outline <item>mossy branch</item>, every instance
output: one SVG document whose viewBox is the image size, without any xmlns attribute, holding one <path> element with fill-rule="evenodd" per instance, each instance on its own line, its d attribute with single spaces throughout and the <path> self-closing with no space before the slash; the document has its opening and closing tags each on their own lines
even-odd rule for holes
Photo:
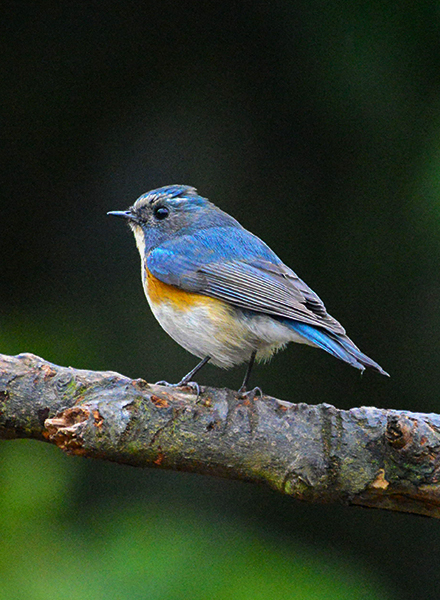
<svg viewBox="0 0 440 600">
<path fill-rule="evenodd" d="M 339 410 L 328 404 L 295 404 L 265 396 L 252 399 L 239 399 L 236 393 L 226 389 L 205 388 L 198 399 L 189 391 L 147 384 L 144 380 L 133 380 L 113 372 L 97 372 L 57 366 L 31 354 L 22 354 L 16 357 L 0 355 L 0 439 L 31 438 L 54 444 L 67 453 L 112 461 L 142 467 L 155 467 L 196 472 L 267 484 L 276 490 L 302 500 L 313 502 L 337 502 L 440 517 L 440 416 L 368 407 Z"/>
</svg>

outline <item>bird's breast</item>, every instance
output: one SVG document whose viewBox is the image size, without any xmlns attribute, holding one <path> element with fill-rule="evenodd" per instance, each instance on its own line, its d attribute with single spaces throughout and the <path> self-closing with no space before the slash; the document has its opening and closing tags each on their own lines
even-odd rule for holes
<svg viewBox="0 0 440 600">
<path fill-rule="evenodd" d="M 235 361 L 225 349 L 225 334 L 230 331 L 233 324 L 231 312 L 233 312 L 231 308 L 223 302 L 203 295 L 184 291 L 172 285 L 167 284 L 159 280 L 146 269 L 143 279 L 145 293 L 151 309 L 154 315 L 162 327 L 174 340 L 191 353 L 199 357 L 211 356 L 214 363 L 220 366 L 232 366 Z"/>
<path fill-rule="evenodd" d="M 188 292 L 169 284 L 163 282 L 157 278 L 146 268 L 144 279 L 144 287 L 147 298 L 151 305 L 159 305 L 163 303 L 169 304 L 179 310 L 188 310 L 196 305 L 201 303 L 205 304 L 213 299 L 199 294 Z"/>
</svg>

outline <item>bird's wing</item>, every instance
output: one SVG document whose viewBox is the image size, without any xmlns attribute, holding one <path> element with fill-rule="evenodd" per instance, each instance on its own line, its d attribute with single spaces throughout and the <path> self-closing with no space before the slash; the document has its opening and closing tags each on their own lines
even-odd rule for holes
<svg viewBox="0 0 440 600">
<path fill-rule="evenodd" d="M 212 232 L 209 240 L 195 236 L 183 236 L 179 240 L 164 245 L 153 250 L 148 257 L 147 264 L 153 275 L 162 281 L 191 292 L 195 292 L 225 301 L 240 308 L 322 327 L 334 333 L 344 335 L 345 331 L 341 324 L 328 314 L 322 300 L 260 240 L 245 230 L 240 230 L 244 233 L 234 235 L 239 244 L 231 248 L 230 232 L 223 233 L 223 243 L 217 247 L 218 235 Z"/>
</svg>

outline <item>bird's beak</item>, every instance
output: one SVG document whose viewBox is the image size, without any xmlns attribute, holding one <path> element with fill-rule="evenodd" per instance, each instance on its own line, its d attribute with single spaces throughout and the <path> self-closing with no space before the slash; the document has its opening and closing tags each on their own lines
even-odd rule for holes
<svg viewBox="0 0 440 600">
<path fill-rule="evenodd" d="M 135 220 L 135 215 L 129 210 L 125 210 L 127 211 L 111 211 L 106 214 L 109 215 L 124 218 L 130 220 Z"/>
</svg>

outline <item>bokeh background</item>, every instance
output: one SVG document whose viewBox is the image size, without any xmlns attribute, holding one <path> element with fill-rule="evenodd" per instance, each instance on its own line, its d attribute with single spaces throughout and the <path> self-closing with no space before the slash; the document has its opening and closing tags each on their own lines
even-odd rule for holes
<svg viewBox="0 0 440 600">
<path fill-rule="evenodd" d="M 196 361 L 163 333 L 149 312 L 140 284 L 139 258 L 131 235 L 122 222 L 106 217 L 107 210 L 125 209 L 143 192 L 167 183 L 191 184 L 266 241 L 321 297 L 360 347 L 392 374 L 389 380 L 369 371 L 363 376 L 323 352 L 292 345 L 269 365 L 256 368 L 253 381 L 268 393 L 291 401 L 328 402 L 345 408 L 367 404 L 418 411 L 439 411 L 440 245 L 440 19 L 438 2 L 305 2 L 112 2 L 48 3 L 18 2 L 2 7 L 2 185 L 0 233 L 0 352 L 33 352 L 61 365 L 120 372 L 137 378 L 178 380 Z M 0 443 L 0 598 L 36 600 L 48 598 L 251 599 L 437 599 L 440 582 L 440 529 L 437 522 L 412 516 L 333 506 L 309 506 L 253 485 L 187 474 L 137 469 L 67 457 L 55 448 L 26 441 Z M 226 372 L 207 366 L 199 382 L 238 388 L 242 370 Z"/>
</svg>

